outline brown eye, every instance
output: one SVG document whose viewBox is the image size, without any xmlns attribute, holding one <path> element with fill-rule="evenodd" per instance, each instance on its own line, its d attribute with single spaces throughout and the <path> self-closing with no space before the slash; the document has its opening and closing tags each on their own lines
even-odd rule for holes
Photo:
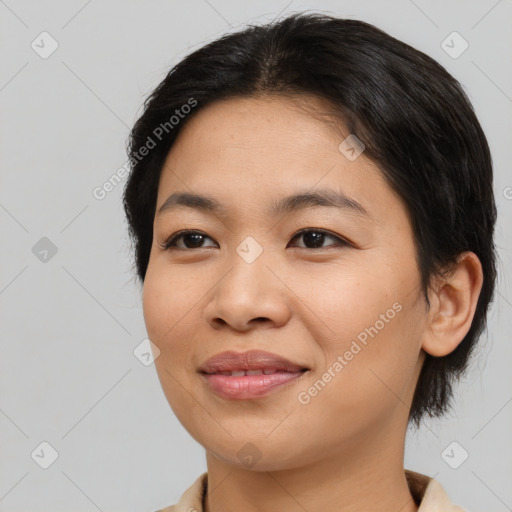
<svg viewBox="0 0 512 512">
<path fill-rule="evenodd" d="M 331 233 L 324 230 L 319 229 L 315 229 L 309 228 L 301 231 L 294 235 L 292 241 L 299 238 L 303 238 L 305 246 L 298 246 L 300 247 L 310 249 L 314 249 L 330 247 L 335 246 L 346 246 L 350 245 L 348 242 L 337 236 Z M 331 238 L 337 243 L 333 244 L 323 245 L 326 239 Z"/>
<path fill-rule="evenodd" d="M 203 248 L 202 244 L 205 238 L 210 238 L 206 234 L 197 231 L 185 230 L 172 235 L 170 238 L 165 241 L 163 245 L 164 249 L 170 249 L 174 248 L 179 249 L 192 249 Z M 182 239 L 184 246 L 180 245 L 179 246 L 177 242 Z"/>
</svg>

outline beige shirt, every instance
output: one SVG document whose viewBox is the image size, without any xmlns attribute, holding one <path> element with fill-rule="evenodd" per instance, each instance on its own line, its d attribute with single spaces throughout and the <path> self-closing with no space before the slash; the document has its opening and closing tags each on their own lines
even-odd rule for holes
<svg viewBox="0 0 512 512">
<path fill-rule="evenodd" d="M 465 510 L 453 504 L 439 482 L 432 478 L 422 474 L 405 469 L 405 474 L 411 494 L 419 506 L 418 512 L 466 512 Z M 156 512 L 204 512 L 202 504 L 207 488 L 207 472 L 205 472 L 183 493 L 178 503 L 159 510 Z"/>
</svg>

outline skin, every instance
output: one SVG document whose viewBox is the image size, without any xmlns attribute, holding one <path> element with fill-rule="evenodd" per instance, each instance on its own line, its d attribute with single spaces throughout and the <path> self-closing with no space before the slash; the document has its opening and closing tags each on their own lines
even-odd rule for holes
<svg viewBox="0 0 512 512">
<path fill-rule="evenodd" d="M 432 286 L 429 311 L 421 289 L 410 220 L 401 199 L 388 185 L 377 166 L 363 154 L 352 162 L 337 148 L 348 132 L 313 114 L 311 108 L 326 112 L 329 106 L 315 98 L 270 97 L 229 99 L 204 108 L 184 126 L 166 160 L 159 185 L 156 211 L 171 193 L 181 191 L 211 195 L 226 207 L 225 216 L 182 206 L 155 216 L 153 243 L 143 289 L 143 310 L 149 337 L 161 352 L 155 363 L 167 401 L 183 426 L 206 450 L 208 477 L 207 512 L 279 510 L 284 512 L 307 511 L 353 512 L 370 510 L 411 512 L 417 510 L 404 477 L 403 457 L 408 414 L 425 351 L 437 356 L 451 353 L 469 330 L 482 284 L 482 269 L 474 253 L 464 253 L 450 276 Z M 307 374 L 264 397 L 250 400 L 229 400 L 216 395 L 197 372 L 199 365 L 215 354 L 228 350 L 243 351 L 254 349 L 268 350 L 311 369 Z M 266 214 L 271 202 L 303 189 L 314 190 L 321 188 L 340 190 L 363 205 L 369 216 L 330 207 L 314 207 L 275 217 Z M 311 388 L 367 327 L 373 326 L 397 302 L 402 308 L 361 349 L 307 404 L 298 402 L 298 394 Z M 206 235 L 197 246 L 182 237 L 177 243 L 181 249 L 165 250 L 162 246 L 171 234 L 184 229 L 199 230 Z M 316 245 L 294 233 L 303 228 L 320 228 L 350 242 L 341 246 L 329 235 Z M 235 250 L 247 236 L 253 237 L 264 251 L 249 265 Z M 236 454 L 241 450 L 255 456 L 253 466 Z"/>
</svg>

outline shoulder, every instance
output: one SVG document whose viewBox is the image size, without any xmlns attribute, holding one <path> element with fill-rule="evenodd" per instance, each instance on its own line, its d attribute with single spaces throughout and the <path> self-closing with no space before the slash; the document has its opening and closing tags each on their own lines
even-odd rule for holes
<svg viewBox="0 0 512 512">
<path fill-rule="evenodd" d="M 206 494 L 207 486 L 207 471 L 198 477 L 193 483 L 193 484 L 184 491 L 177 503 L 155 511 L 156 512 L 203 512 L 202 504 L 204 495 Z"/>
<path fill-rule="evenodd" d="M 405 474 L 411 494 L 419 506 L 418 512 L 433 512 L 442 510 L 444 512 L 467 512 L 466 510 L 454 504 L 440 483 L 433 478 L 426 475 L 409 470 L 405 470 Z"/>
</svg>

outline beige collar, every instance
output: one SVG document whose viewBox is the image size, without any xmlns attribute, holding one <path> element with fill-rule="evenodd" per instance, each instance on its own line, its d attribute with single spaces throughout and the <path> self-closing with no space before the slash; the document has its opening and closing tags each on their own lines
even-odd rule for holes
<svg viewBox="0 0 512 512">
<path fill-rule="evenodd" d="M 405 470 L 405 474 L 410 491 L 412 495 L 419 507 L 418 512 L 466 512 L 465 510 L 453 504 L 440 483 L 434 479 L 425 475 L 409 470 Z M 207 491 L 207 471 L 197 478 L 193 484 L 183 493 L 178 503 L 160 510 L 156 512 L 203 512 L 203 499 Z"/>
</svg>

